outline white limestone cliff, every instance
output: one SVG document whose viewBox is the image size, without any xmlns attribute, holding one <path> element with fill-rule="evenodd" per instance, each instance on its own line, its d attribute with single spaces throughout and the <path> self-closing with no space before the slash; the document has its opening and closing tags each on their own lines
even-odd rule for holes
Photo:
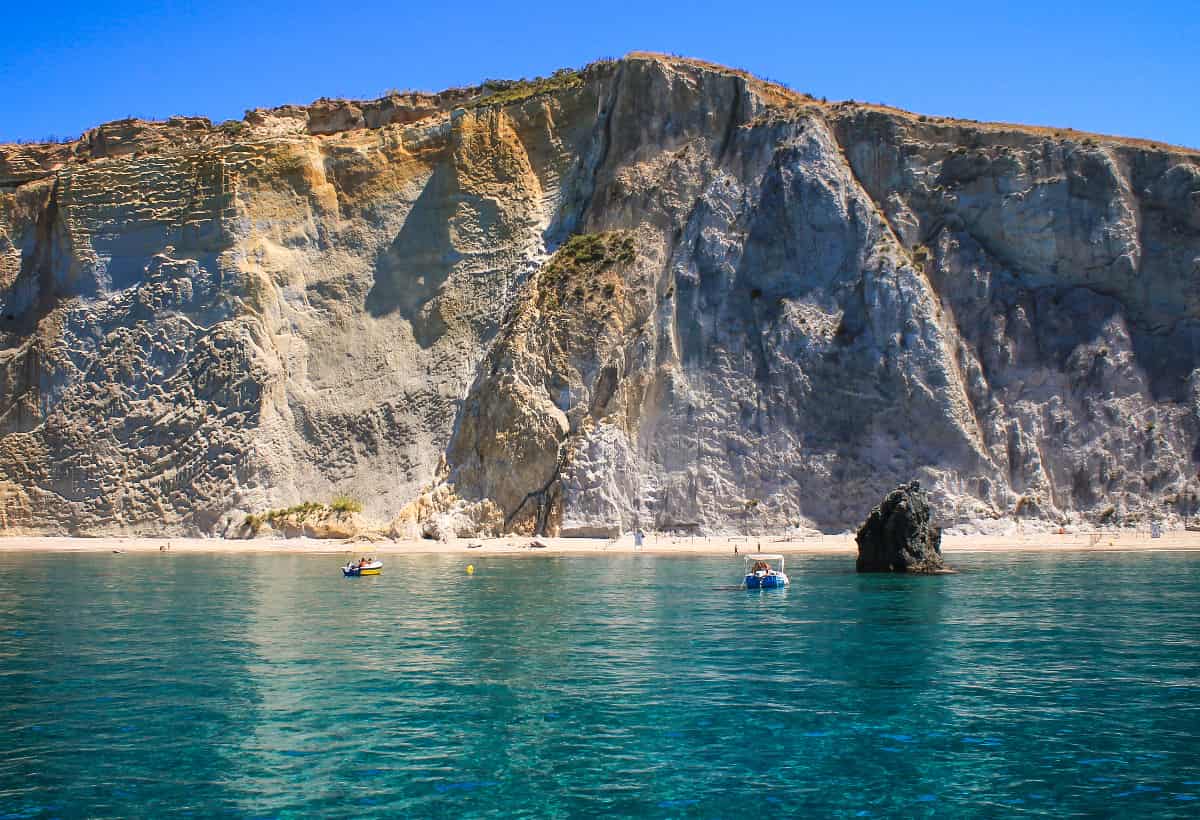
<svg viewBox="0 0 1200 820">
<path fill-rule="evenodd" d="M 931 492 L 940 524 L 977 524 L 1016 519 L 1126 523 L 1187 515 L 1196 509 L 1200 400 L 1200 155 L 1186 149 L 1044 129 L 940 120 L 862 104 L 825 104 L 716 65 L 637 54 L 534 83 L 249 112 L 244 121 L 216 126 L 194 119 L 108 124 L 67 145 L 0 146 L 0 532 L 238 534 L 247 514 L 345 494 L 363 501 L 365 516 L 412 535 L 505 531 L 603 535 L 634 527 L 756 532 L 795 524 L 837 530 L 855 526 L 886 489 L 915 477 Z"/>
</svg>

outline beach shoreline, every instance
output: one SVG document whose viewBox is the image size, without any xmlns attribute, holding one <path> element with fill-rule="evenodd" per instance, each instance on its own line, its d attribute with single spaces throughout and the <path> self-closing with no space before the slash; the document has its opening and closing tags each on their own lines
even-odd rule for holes
<svg viewBox="0 0 1200 820">
<path fill-rule="evenodd" d="M 635 548 L 631 534 L 617 539 L 584 538 L 516 537 L 477 539 L 376 541 L 297 538 L 241 539 L 165 537 L 86 537 L 16 536 L 0 537 L 0 552 L 47 553 L 123 553 L 164 552 L 175 553 L 359 555 L 616 555 L 635 554 L 658 555 L 726 555 L 762 552 L 796 555 L 854 555 L 857 551 L 853 534 L 797 536 L 683 536 L 648 533 L 642 548 Z M 944 535 L 941 551 L 949 560 L 959 554 L 1017 552 L 1200 551 L 1200 532 L 1173 530 L 1153 539 L 1147 530 L 1044 532 L 997 535 Z"/>
</svg>

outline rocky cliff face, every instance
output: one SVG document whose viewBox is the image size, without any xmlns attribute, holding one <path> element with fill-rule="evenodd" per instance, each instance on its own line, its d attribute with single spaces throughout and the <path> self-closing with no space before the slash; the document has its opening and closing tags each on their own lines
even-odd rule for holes
<svg viewBox="0 0 1200 820">
<path fill-rule="evenodd" d="M 366 515 L 418 528 L 602 534 L 632 527 L 754 531 L 789 524 L 851 528 L 888 488 L 918 476 L 944 525 L 1021 517 L 1118 523 L 1191 513 L 1200 487 L 1200 155 L 1185 149 L 1043 129 L 950 121 L 854 103 L 825 104 L 718 66 L 645 54 L 536 82 L 249 112 L 243 121 L 214 126 L 201 119 L 110 123 L 67 145 L 0 146 L 0 531 L 235 533 L 247 513 L 345 494 L 362 500 Z"/>
</svg>

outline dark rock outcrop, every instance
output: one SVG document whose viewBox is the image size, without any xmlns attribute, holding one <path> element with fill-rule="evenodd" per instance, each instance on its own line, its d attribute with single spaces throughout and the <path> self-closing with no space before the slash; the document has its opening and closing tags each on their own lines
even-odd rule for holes
<svg viewBox="0 0 1200 820">
<path fill-rule="evenodd" d="M 927 495 L 916 480 L 893 489 L 872 511 L 856 535 L 859 553 L 856 565 L 857 572 L 901 572 L 926 574 L 946 571 L 940 549 L 941 530 L 930 523 L 931 515 Z"/>
</svg>

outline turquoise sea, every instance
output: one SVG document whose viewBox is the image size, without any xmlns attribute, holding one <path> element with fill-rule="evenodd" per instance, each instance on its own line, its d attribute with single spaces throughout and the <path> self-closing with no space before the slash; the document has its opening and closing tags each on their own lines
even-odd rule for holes
<svg viewBox="0 0 1200 820">
<path fill-rule="evenodd" d="M 787 592 L 735 590 L 742 564 L 731 557 L 471 557 L 477 573 L 467 576 L 463 557 L 391 557 L 378 578 L 342 579 L 337 559 L 298 555 L 0 554 L 0 817 L 647 817 L 832 816 L 837 817 L 1200 816 L 1200 553 L 949 556 L 961 574 L 927 578 L 855 575 L 852 557 L 795 557 L 787 562 L 794 584 Z"/>
</svg>

